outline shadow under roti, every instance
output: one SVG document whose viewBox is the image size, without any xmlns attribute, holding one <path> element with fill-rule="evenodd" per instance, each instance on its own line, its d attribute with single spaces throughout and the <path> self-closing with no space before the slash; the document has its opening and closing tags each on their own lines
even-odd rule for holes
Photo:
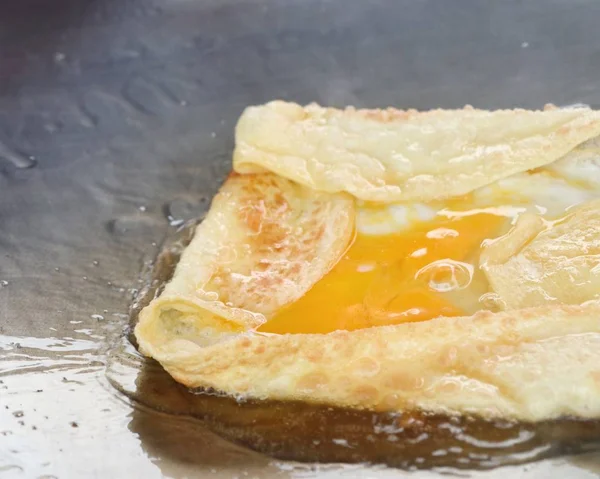
<svg viewBox="0 0 600 479">
<path fill-rule="evenodd" d="M 308 462 L 378 463 L 407 469 L 441 467 L 486 469 L 503 465 L 514 464 L 565 454 L 584 452 L 598 447 L 600 422 L 564 419 L 532 424 L 512 422 L 488 421 L 477 418 L 445 416 L 418 412 L 386 414 L 329 407 L 300 402 L 254 401 L 238 402 L 231 398 L 203 393 L 194 393 L 177 383 L 154 361 L 145 361 L 136 381 L 136 392 L 132 398 L 147 407 L 159 412 L 198 420 L 175 421 L 167 416 L 158 417 L 143 409 L 134 409 L 129 427 L 145 442 L 179 460 L 201 464 L 255 463 L 261 459 L 235 444 L 281 459 Z M 234 443 L 214 439 L 207 429 Z"/>
<path fill-rule="evenodd" d="M 142 370 L 138 384 L 138 393 L 135 398 L 149 408 L 135 408 L 132 412 L 128 428 L 140 437 L 142 446 L 150 456 L 170 459 L 175 464 L 191 464 L 196 467 L 213 468 L 252 469 L 256 467 L 262 470 L 268 465 L 268 458 L 219 437 L 205 427 L 203 423 L 191 417 L 192 410 L 189 398 L 190 394 L 183 388 L 178 387 L 159 365 L 149 360 Z"/>
<path fill-rule="evenodd" d="M 186 422 L 184 426 L 197 434 L 206 428 L 234 443 L 280 459 L 310 462 L 378 463 L 401 468 L 421 468 L 444 467 L 485 469 L 510 464 L 516 464 L 549 457 L 593 450 L 600 445 L 600 421 L 586 421 L 568 418 L 536 423 L 486 420 L 467 416 L 460 417 L 414 411 L 403 413 L 379 413 L 331 407 L 296 401 L 268 401 L 250 400 L 241 402 L 209 391 L 192 391 L 177 383 L 154 360 L 142 360 L 138 358 L 134 393 L 128 393 L 134 400 L 156 411 L 200 420 Z M 227 463 L 237 458 L 249 459 L 243 450 L 231 444 L 218 446 L 219 453 L 198 456 L 196 447 L 191 446 L 187 435 L 179 433 L 173 440 L 165 440 L 147 411 L 134 410 L 130 428 L 139 434 L 142 440 L 161 444 L 181 455 L 192 449 L 190 456 L 204 464 L 216 460 Z M 195 222 L 184 228 L 166 245 L 150 272 L 150 280 L 132 308 L 131 319 L 133 327 L 140 310 L 156 296 L 172 275 L 181 253 L 192 238 Z"/>
</svg>

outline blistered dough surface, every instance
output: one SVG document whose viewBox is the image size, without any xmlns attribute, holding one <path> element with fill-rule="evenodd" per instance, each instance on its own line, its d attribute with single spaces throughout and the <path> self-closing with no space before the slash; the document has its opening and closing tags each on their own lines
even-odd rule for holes
<svg viewBox="0 0 600 479">
<path fill-rule="evenodd" d="M 258 326 L 272 313 L 301 296 L 333 266 L 348 245 L 354 228 L 354 205 L 351 198 L 343 194 L 316 193 L 272 173 L 251 175 L 231 175 L 218 193 L 205 220 L 198 226 L 194 238 L 183 254 L 172 278 L 160 296 L 141 312 L 136 332 L 141 349 L 152 355 L 155 347 L 173 340 L 184 340 L 206 345 Z"/>
<path fill-rule="evenodd" d="M 317 190 L 332 192 L 346 191 L 361 199 L 380 202 L 390 202 L 411 200 L 428 201 L 464 194 L 513 174 L 548 164 L 560 158 L 581 143 L 600 134 L 600 113 L 587 109 L 551 109 L 542 111 L 510 110 L 487 111 L 466 108 L 462 110 L 402 111 L 393 109 L 381 110 L 365 110 L 324 108 L 314 104 L 303 107 L 297 104 L 275 101 L 265 105 L 247 108 L 236 126 L 236 147 L 234 153 L 234 170 L 244 173 L 268 170 Z"/>
<path fill-rule="evenodd" d="M 514 309 L 551 304 L 580 304 L 586 301 L 600 298 L 600 200 L 593 200 L 575 209 L 562 220 L 549 224 L 537 215 L 525 215 L 520 217 L 514 228 L 508 233 L 485 247 L 481 256 L 481 264 L 494 292 L 498 294 L 500 302 L 506 309 Z"/>
<path fill-rule="evenodd" d="M 471 317 L 440 318 L 429 321 L 351 331 L 340 331 L 324 335 L 242 335 L 229 342 L 204 348 L 194 345 L 184 348 L 166 345 L 158 359 L 176 380 L 190 387 L 210 387 L 235 395 L 286 400 L 298 400 L 383 411 L 415 409 L 453 414 L 474 414 L 485 417 L 500 417 L 534 421 L 569 415 L 587 418 L 600 417 L 600 362 L 597 357 L 600 346 L 600 307 L 597 303 L 574 307 L 543 307 L 500 313 L 481 312 Z"/>
</svg>

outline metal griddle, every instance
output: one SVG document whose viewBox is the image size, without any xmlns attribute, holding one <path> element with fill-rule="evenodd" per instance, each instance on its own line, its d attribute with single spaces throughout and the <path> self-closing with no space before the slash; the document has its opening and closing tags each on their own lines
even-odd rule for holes
<svg viewBox="0 0 600 479">
<path fill-rule="evenodd" d="M 591 0 L 455 0 L 409 0 L 387 1 L 319 0 L 243 1 L 219 0 L 6 0 L 0 6 L 0 477 L 30 478 L 289 477 L 438 477 L 437 471 L 411 473 L 379 467 L 296 464 L 272 459 L 225 441 L 188 418 L 169 415 L 135 404 L 112 387 L 106 373 L 111 351 L 123 345 L 131 299 L 139 285 L 140 275 L 157 253 L 162 242 L 182 224 L 201 215 L 230 167 L 234 125 L 244 106 L 277 98 L 339 106 L 394 106 L 402 108 L 451 108 L 471 104 L 483 108 L 522 107 L 539 108 L 549 101 L 559 105 L 582 103 L 600 107 L 600 4 Z M 475 477 L 596 477 L 600 470 L 598 453 L 471 474 Z"/>
</svg>

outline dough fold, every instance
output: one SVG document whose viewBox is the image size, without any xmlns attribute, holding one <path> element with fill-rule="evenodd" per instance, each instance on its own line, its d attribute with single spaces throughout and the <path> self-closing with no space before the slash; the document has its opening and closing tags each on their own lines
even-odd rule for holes
<svg viewBox="0 0 600 479">
<path fill-rule="evenodd" d="M 479 416 L 534 421 L 570 416 L 585 418 L 600 418 L 600 305 L 596 302 L 581 306 L 548 306 L 497 313 L 482 311 L 470 317 L 438 318 L 430 321 L 324 334 L 297 334 L 283 335 L 243 334 L 229 341 L 204 348 L 192 342 L 185 343 L 165 342 L 154 356 L 176 380 L 192 388 L 212 388 L 234 396 L 288 400 L 297 400 L 378 411 L 403 411 L 416 409 L 447 414 L 471 414 Z"/>
<path fill-rule="evenodd" d="M 480 259 L 480 263 L 494 292 L 498 295 L 499 303 L 504 309 L 515 309 L 554 304 L 580 304 L 586 301 L 600 298 L 600 200 L 593 200 L 578 207 L 561 220 L 549 224 L 539 216 L 527 214 L 520 217 L 514 228 L 505 235 L 493 241 L 483 249 Z"/>
<path fill-rule="evenodd" d="M 345 194 L 318 193 L 273 174 L 240 175 L 232 173 L 213 201 L 208 215 L 197 228 L 193 239 L 182 255 L 173 277 L 160 295 L 141 311 L 135 332 L 142 352 L 161 361 L 163 348 L 169 349 L 175 344 L 184 346 L 188 343 L 205 346 L 257 327 L 278 309 L 296 300 L 333 267 L 350 242 L 354 227 L 354 201 Z"/>
<path fill-rule="evenodd" d="M 382 110 L 366 110 L 325 108 L 312 104 L 305 107 L 292 103 L 275 101 L 245 109 L 236 127 L 236 144 L 233 161 L 234 169 L 241 174 L 268 170 L 319 191 L 336 192 L 345 191 L 362 200 L 382 202 L 439 200 L 465 194 L 502 178 L 554 162 L 585 141 L 600 135 L 600 113 L 587 109 L 547 109 L 543 111 L 513 110 L 486 111 L 469 108 L 460 110 L 404 111 L 392 109 Z"/>
</svg>

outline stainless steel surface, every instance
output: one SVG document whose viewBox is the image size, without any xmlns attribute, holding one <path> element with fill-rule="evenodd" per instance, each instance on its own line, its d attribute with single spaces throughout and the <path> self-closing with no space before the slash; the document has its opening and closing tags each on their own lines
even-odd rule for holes
<svg viewBox="0 0 600 479">
<path fill-rule="evenodd" d="M 286 1 L 114 0 L 29 1 L 0 3 L 0 382 L 0 477 L 125 477 L 437 477 L 437 472 L 410 473 L 381 467 L 300 465 L 277 461 L 224 441 L 194 421 L 135 406 L 110 385 L 105 372 L 111 349 L 118 346 L 127 324 L 127 310 L 145 264 L 155 256 L 162 241 L 181 221 L 201 215 L 229 167 L 234 124 L 244 106 L 277 98 L 342 106 L 459 107 L 467 103 L 482 107 L 541 107 L 544 103 L 600 105 L 600 31 L 597 27 L 600 5 L 590 0 L 464 1 L 427 0 L 375 1 L 321 0 Z M 597 453 L 585 457 L 559 459 L 471 474 L 475 477 L 598 477 L 600 467 Z"/>
</svg>

